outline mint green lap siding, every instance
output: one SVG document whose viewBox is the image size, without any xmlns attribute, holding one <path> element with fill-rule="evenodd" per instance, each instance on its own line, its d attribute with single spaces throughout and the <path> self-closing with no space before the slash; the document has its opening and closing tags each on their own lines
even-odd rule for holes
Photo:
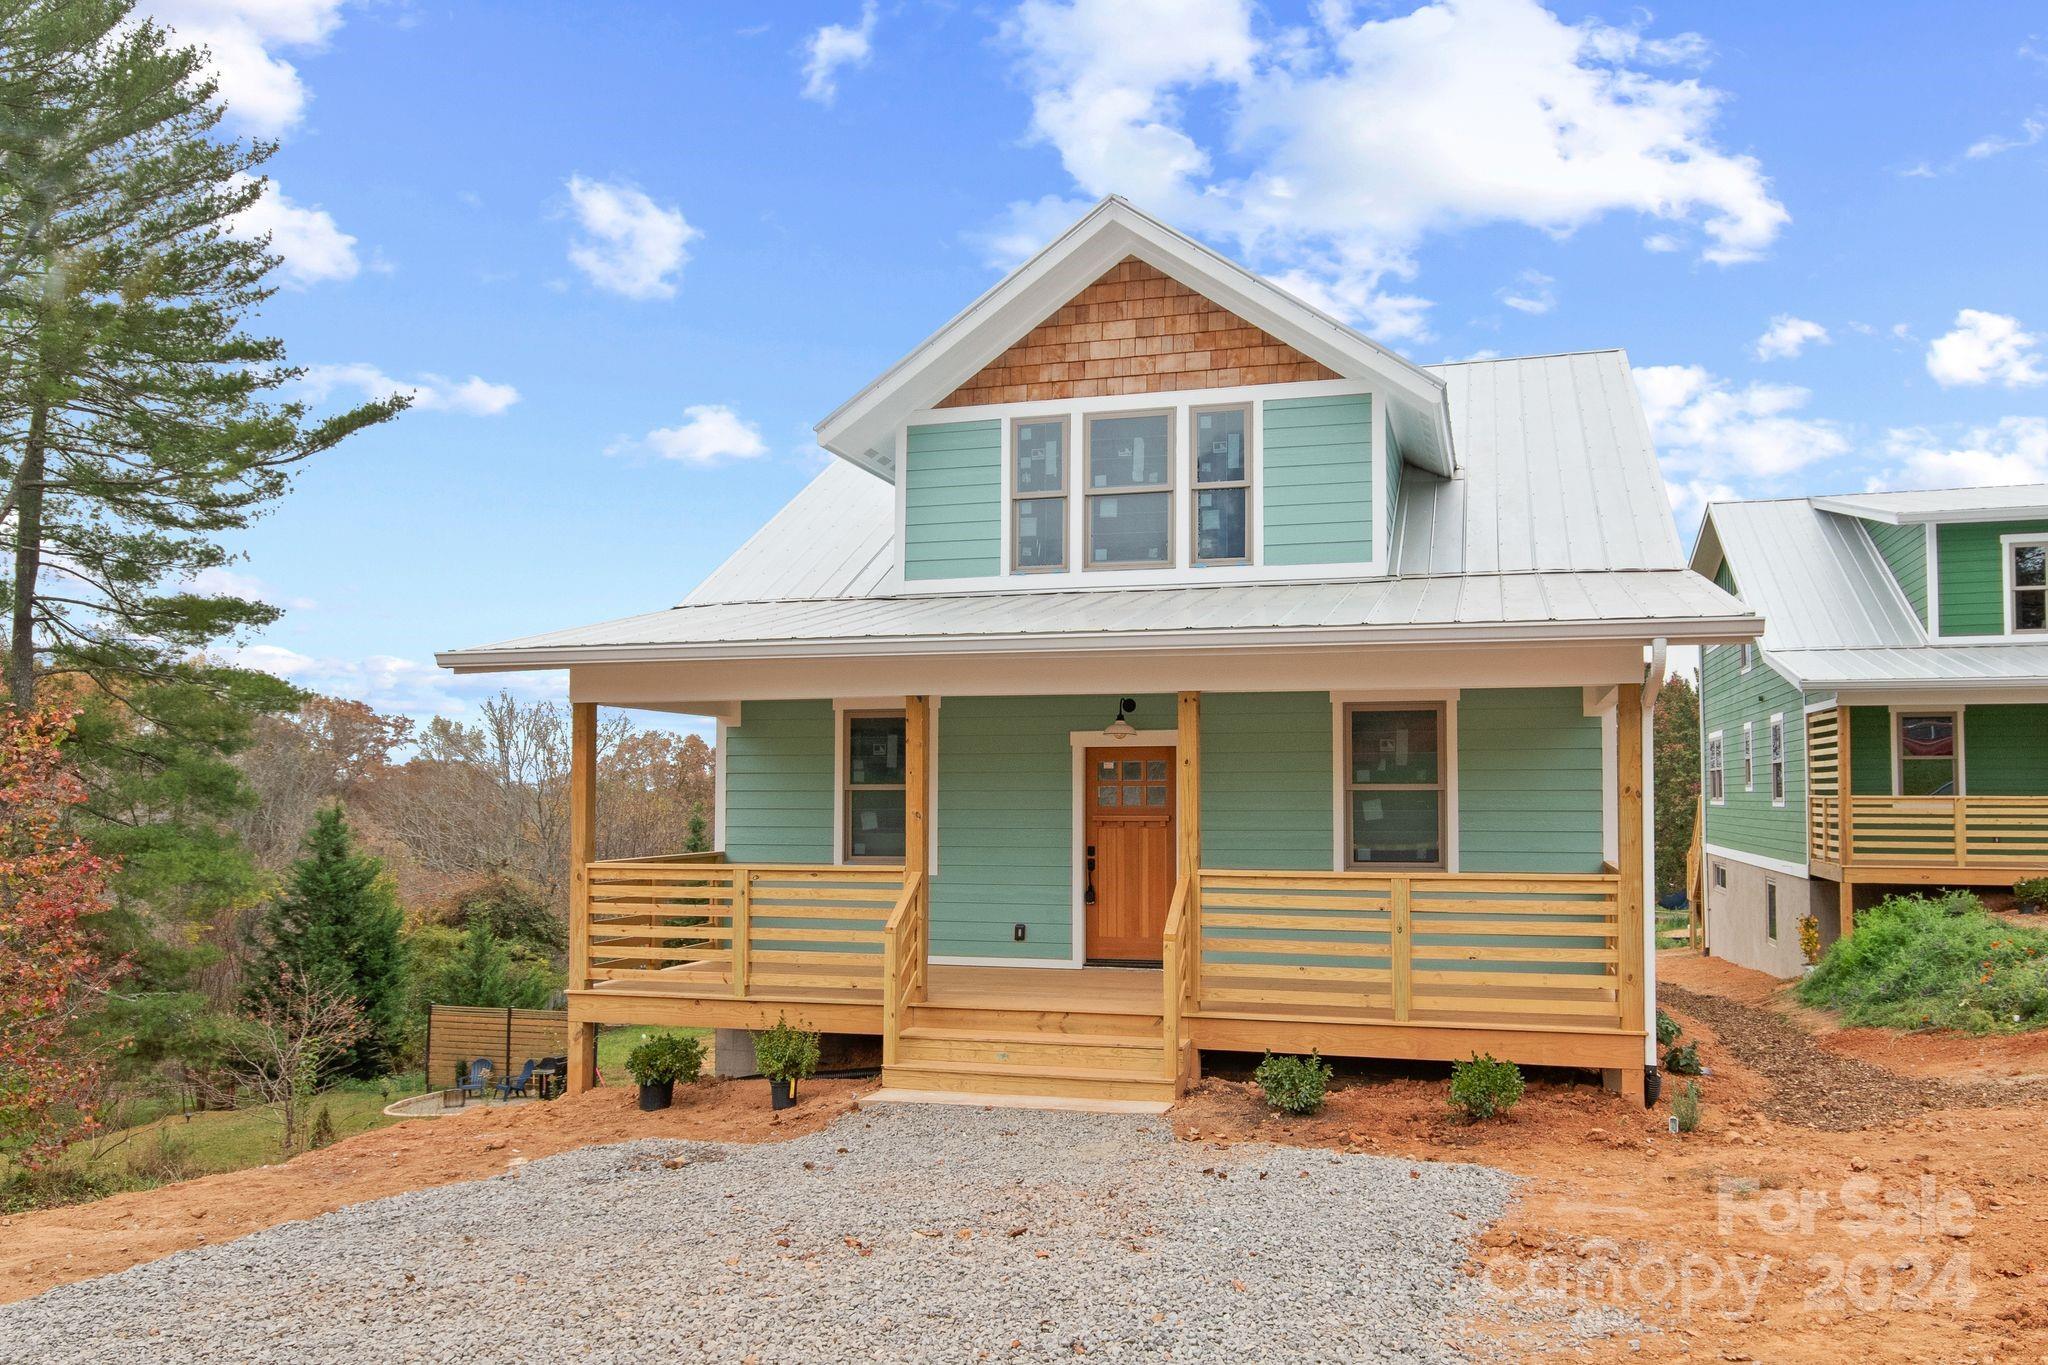
<svg viewBox="0 0 2048 1365">
<path fill-rule="evenodd" d="M 1459 859 L 1463 872 L 1600 872 L 1603 862 L 1601 721 L 1584 715 L 1581 690 L 1574 688 L 1465 690 L 1457 707 Z"/>
<path fill-rule="evenodd" d="M 804 701 L 750 701 L 743 705 L 741 725 L 726 728 L 725 845 L 732 862 L 829 863 L 833 860 L 835 798 L 833 789 L 835 768 L 834 711 L 830 700 Z"/>
<path fill-rule="evenodd" d="M 1854 706 L 1849 708 L 1851 729 L 1850 750 L 1852 793 L 1856 795 L 1888 795 L 1893 793 L 1893 747 L 1891 733 L 1891 712 L 1884 706 Z"/>
<path fill-rule="evenodd" d="M 1373 509 L 1372 410 L 1370 394 L 1266 401 L 1262 429 L 1263 561 L 1273 565 L 1358 563 L 1370 560 Z"/>
<path fill-rule="evenodd" d="M 936 956 L 1066 958 L 1072 951 L 1073 732 L 1099 732 L 1115 716 L 1117 697 L 948 697 L 938 708 L 938 869 L 931 888 L 932 951 Z M 1172 731 L 1177 723 L 1171 696 L 1141 696 L 1129 723 L 1139 729 Z M 1014 942 L 1013 924 L 1026 924 L 1026 941 Z"/>
<path fill-rule="evenodd" d="M 1923 625 L 1927 624 L 1927 572 L 1925 527 L 1915 524 L 1893 526 L 1876 523 L 1865 523 L 1873 543 Z"/>
<path fill-rule="evenodd" d="M 1332 703 L 1327 692 L 1206 694 L 1201 699 L 1202 777 L 1202 863 L 1203 867 L 1290 870 L 1329 870 L 1334 858 L 1333 815 Z"/>
<path fill-rule="evenodd" d="M 910 427 L 902 477 L 905 481 L 905 578 L 916 579 L 995 576 L 1001 572 L 1002 422 L 990 420 Z"/>
<path fill-rule="evenodd" d="M 2028 704 L 1969 705 L 1964 714 L 1964 753 L 1966 790 L 1971 795 L 2048 795 L 2048 705 Z"/>
<path fill-rule="evenodd" d="M 1938 528 L 1940 632 L 1944 635 L 1993 635 L 2005 633 L 2004 577 L 2001 538 L 2007 535 L 2048 535 L 2048 521 L 1943 525 Z"/>
<path fill-rule="evenodd" d="M 1707 805 L 1705 841 L 1720 847 L 1796 863 L 1806 862 L 1804 695 L 1760 656 L 1748 674 L 1740 670 L 1741 650 L 1735 646 L 1711 646 L 1702 651 L 1702 754 L 1708 734 L 1722 731 L 1725 772 L 1725 802 Z M 1785 796 L 1783 805 L 1774 805 L 1771 798 L 1769 718 L 1782 713 L 1785 729 Z M 1742 723 L 1751 723 L 1754 740 L 1754 788 L 1745 790 L 1742 765 Z"/>
</svg>

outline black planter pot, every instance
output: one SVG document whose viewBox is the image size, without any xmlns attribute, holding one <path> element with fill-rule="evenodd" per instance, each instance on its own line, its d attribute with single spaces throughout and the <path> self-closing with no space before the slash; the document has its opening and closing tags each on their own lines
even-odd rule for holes
<svg viewBox="0 0 2048 1365">
<path fill-rule="evenodd" d="M 772 1110 L 782 1110 L 792 1107 L 795 1102 L 792 1080 L 784 1079 L 770 1079 L 771 1106 Z"/>
<path fill-rule="evenodd" d="M 641 1084 L 639 1088 L 638 1108 L 642 1111 L 650 1112 L 665 1109 L 671 1106 L 673 1098 L 673 1082 Z"/>
</svg>

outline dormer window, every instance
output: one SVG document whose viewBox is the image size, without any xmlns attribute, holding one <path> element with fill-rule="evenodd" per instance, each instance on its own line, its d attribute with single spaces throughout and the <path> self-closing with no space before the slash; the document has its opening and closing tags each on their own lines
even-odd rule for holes
<svg viewBox="0 0 2048 1365">
<path fill-rule="evenodd" d="M 2008 633 L 2021 634 L 2048 633 L 2048 537 L 2007 538 L 2007 561 Z"/>
<path fill-rule="evenodd" d="M 1192 473 L 1193 535 L 1194 564 L 1201 565 L 1249 563 L 1251 477 L 1249 437 L 1251 411 L 1248 404 L 1198 409 L 1193 412 L 1194 430 Z"/>
<path fill-rule="evenodd" d="M 1012 426 L 1013 568 L 1020 572 L 1058 571 L 1066 568 L 1067 478 L 1067 422 L 1062 418 L 1016 421 Z"/>
<path fill-rule="evenodd" d="M 1087 488 L 1085 566 L 1090 569 L 1158 568 L 1172 565 L 1172 412 L 1160 411 L 1087 417 L 1086 422 Z"/>
</svg>

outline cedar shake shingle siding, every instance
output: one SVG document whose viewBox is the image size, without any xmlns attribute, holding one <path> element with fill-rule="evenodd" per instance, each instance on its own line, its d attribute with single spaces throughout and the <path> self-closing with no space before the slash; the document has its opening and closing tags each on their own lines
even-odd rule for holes
<svg viewBox="0 0 2048 1365">
<path fill-rule="evenodd" d="M 941 408 L 1248 385 L 1337 379 L 1338 374 L 1132 256 L 1115 266 L 935 406 Z"/>
</svg>

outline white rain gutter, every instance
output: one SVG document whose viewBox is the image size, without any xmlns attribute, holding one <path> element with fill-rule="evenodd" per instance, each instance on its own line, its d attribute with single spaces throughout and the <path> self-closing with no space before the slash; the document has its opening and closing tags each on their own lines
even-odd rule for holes
<svg viewBox="0 0 2048 1365">
<path fill-rule="evenodd" d="M 1652 641 L 1643 709 L 1648 712 L 1653 710 L 1657 699 L 1668 678 L 1667 640 L 1661 636 Z"/>
</svg>

